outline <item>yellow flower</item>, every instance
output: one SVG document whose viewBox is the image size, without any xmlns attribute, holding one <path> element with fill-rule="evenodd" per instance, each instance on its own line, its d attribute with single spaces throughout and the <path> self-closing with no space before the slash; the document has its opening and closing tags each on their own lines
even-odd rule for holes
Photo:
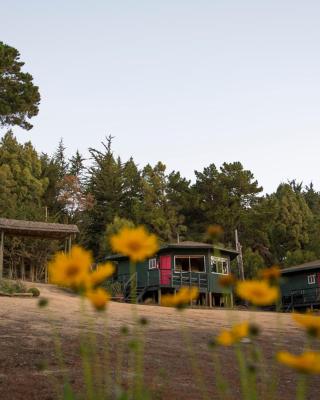
<svg viewBox="0 0 320 400">
<path fill-rule="evenodd" d="M 223 346 L 230 346 L 234 344 L 235 343 L 235 339 L 232 334 L 231 331 L 225 330 L 224 330 L 217 336 L 216 341 L 216 343 Z"/>
<path fill-rule="evenodd" d="M 305 314 L 293 313 L 292 316 L 295 321 L 300 325 L 306 329 L 307 331 L 311 336 L 320 337 L 320 316 L 316 316 L 310 313 Z"/>
<path fill-rule="evenodd" d="M 279 291 L 278 287 L 271 286 L 265 281 L 254 280 L 250 281 L 246 281 L 238 282 L 236 289 L 238 296 L 245 300 L 249 301 L 253 304 L 259 306 L 270 305 L 275 303 L 279 297 Z"/>
<path fill-rule="evenodd" d="M 243 323 L 236 324 L 230 329 L 232 330 L 224 330 L 218 335 L 216 339 L 216 343 L 225 346 L 230 346 L 239 341 L 243 338 L 249 336 L 250 332 L 250 327 L 248 323 L 247 322 L 243 322 Z"/>
<path fill-rule="evenodd" d="M 227 275 L 223 275 L 219 277 L 218 281 L 220 286 L 225 287 L 229 287 L 233 286 L 236 282 L 236 279 L 234 275 L 233 274 L 229 274 Z"/>
<path fill-rule="evenodd" d="M 104 289 L 100 288 L 93 290 L 86 293 L 86 295 L 91 302 L 93 306 L 94 306 L 96 310 L 101 311 L 105 309 L 107 302 L 109 302 L 111 297 L 109 293 L 107 293 Z"/>
<path fill-rule="evenodd" d="M 114 265 L 110 262 L 107 262 L 107 263 L 100 265 L 97 266 L 97 269 L 90 274 L 89 286 L 93 286 L 94 287 L 98 285 L 104 281 L 114 273 L 115 269 Z"/>
<path fill-rule="evenodd" d="M 143 226 L 135 228 L 124 228 L 117 234 L 112 236 L 110 240 L 112 249 L 114 252 L 118 252 L 130 258 L 134 262 L 142 261 L 156 253 L 158 249 L 158 241 L 155 235 L 148 233 Z"/>
<path fill-rule="evenodd" d="M 53 260 L 48 264 L 50 282 L 58 285 L 70 287 L 76 289 L 80 289 L 87 285 L 89 277 L 89 271 L 93 261 L 92 258 L 91 253 L 78 246 L 73 246 L 70 253 L 66 254 L 61 252 L 56 254 Z"/>
<path fill-rule="evenodd" d="M 177 294 L 171 295 L 166 295 L 162 296 L 161 303 L 164 306 L 171 306 L 175 307 L 180 308 L 188 304 L 192 301 L 198 298 L 199 292 L 198 288 L 194 287 L 191 288 L 187 287 L 182 287 Z"/>
<path fill-rule="evenodd" d="M 208 226 L 207 230 L 207 234 L 211 237 L 214 238 L 219 236 L 223 234 L 223 229 L 220 225 L 216 224 L 211 224 L 213 225 Z"/>
<path fill-rule="evenodd" d="M 277 358 L 278 362 L 293 368 L 299 372 L 307 374 L 320 374 L 320 353 L 313 351 L 306 351 L 300 355 L 294 355 L 290 353 L 285 351 L 277 352 Z"/>
<path fill-rule="evenodd" d="M 278 281 L 281 276 L 281 269 L 277 266 L 272 266 L 272 267 L 264 269 L 260 271 L 260 275 L 262 279 L 270 281 Z"/>
</svg>

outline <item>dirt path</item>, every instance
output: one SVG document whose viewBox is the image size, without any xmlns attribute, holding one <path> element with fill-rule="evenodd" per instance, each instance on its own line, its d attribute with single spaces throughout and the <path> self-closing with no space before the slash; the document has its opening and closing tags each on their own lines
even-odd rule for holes
<svg viewBox="0 0 320 400">
<path fill-rule="evenodd" d="M 243 311 L 207 310 L 187 310 L 180 314 L 173 309 L 154 306 L 138 306 L 139 315 L 147 318 L 149 322 L 145 329 L 145 356 L 146 378 L 149 386 L 157 390 L 162 399 L 202 399 L 196 385 L 195 372 L 192 367 L 187 342 L 191 340 L 196 356 L 196 367 L 204 379 L 209 398 L 216 398 L 214 361 L 206 343 L 222 328 L 230 326 L 231 321 L 253 320 L 259 324 L 262 332 L 259 341 L 264 350 L 266 360 L 265 365 L 269 374 L 273 371 L 280 381 L 278 398 L 294 400 L 294 389 L 296 382 L 296 375 L 275 365 L 273 361 L 275 345 L 299 353 L 304 343 L 304 335 L 292 321 L 289 314 L 278 314 L 262 312 L 256 313 Z M 71 372 L 71 382 L 76 387 L 81 387 L 81 363 L 79 357 L 79 339 L 82 329 L 79 298 L 49 285 L 39 285 L 43 297 L 49 298 L 49 307 L 45 309 L 38 309 L 36 299 L 28 299 L 0 297 L 0 400 L 31 399 L 43 400 L 56 399 L 55 379 L 63 374 L 54 349 L 53 326 L 62 338 L 62 345 L 67 367 Z M 121 326 L 132 327 L 132 309 L 130 305 L 118 303 L 110 303 L 108 310 L 108 334 L 112 349 L 110 358 L 114 359 L 119 340 Z M 218 349 L 221 367 L 231 383 L 230 388 L 234 399 L 240 398 L 237 367 L 232 349 Z M 86 323 L 86 328 L 94 332 L 98 338 L 101 354 L 105 337 L 105 316 L 89 312 L 94 318 L 92 325 Z M 320 380 L 312 377 L 310 399 L 319 399 Z M 125 381 L 129 376 L 124 361 L 122 376 Z M 266 387 L 261 386 L 260 400 L 265 398 Z M 184 338 L 183 330 L 189 331 L 189 339 Z"/>
</svg>

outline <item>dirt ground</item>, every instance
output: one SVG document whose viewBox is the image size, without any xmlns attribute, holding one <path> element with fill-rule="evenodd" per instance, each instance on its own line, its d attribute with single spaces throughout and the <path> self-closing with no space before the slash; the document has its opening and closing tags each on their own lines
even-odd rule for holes
<svg viewBox="0 0 320 400">
<path fill-rule="evenodd" d="M 110 302 L 107 313 L 107 338 L 104 333 L 106 329 L 105 314 L 95 314 L 88 305 L 93 322 L 89 323 L 81 317 L 79 298 L 50 285 L 37 285 L 41 291 L 41 296 L 49 299 L 49 306 L 41 310 L 37 305 L 37 299 L 0 297 L 0 400 L 34 399 L 41 400 L 57 399 L 56 382 L 63 375 L 54 346 L 54 329 L 58 332 L 62 345 L 66 367 L 70 372 L 72 385 L 80 390 L 82 383 L 82 369 L 79 354 L 79 339 L 84 328 L 96 334 L 102 355 L 106 339 L 111 345 L 111 366 L 116 364 L 115 357 L 120 343 L 130 339 L 124 338 L 120 331 L 122 326 L 132 327 L 132 305 Z M 278 381 L 277 398 L 290 400 L 295 398 L 294 391 L 297 379 L 296 375 L 284 367 L 277 366 L 273 360 L 276 347 L 299 353 L 304 345 L 304 334 L 296 327 L 289 314 L 280 314 L 264 312 L 228 311 L 221 309 L 190 309 L 183 312 L 156 306 L 142 305 L 137 307 L 139 316 L 147 317 L 148 323 L 145 327 L 145 383 L 156 392 L 161 399 L 187 399 L 217 398 L 216 385 L 216 366 L 217 360 L 208 349 L 208 342 L 223 328 L 235 321 L 251 320 L 259 324 L 261 331 L 258 342 L 263 348 L 265 372 L 269 375 L 273 372 Z M 222 371 L 228 377 L 231 399 L 240 399 L 237 365 L 233 348 L 222 349 L 217 349 Z M 311 378 L 309 399 L 320 399 L 320 378 Z M 125 354 L 121 375 L 124 383 L 131 377 L 128 371 L 128 354 Z M 267 399 L 267 393 L 271 385 L 260 384 L 258 399 Z M 197 388 L 198 379 L 203 379 L 202 385 L 205 389 L 204 398 Z M 191 343 L 196 360 L 191 362 L 189 341 Z M 243 344 L 244 347 L 251 348 L 250 344 Z"/>
</svg>

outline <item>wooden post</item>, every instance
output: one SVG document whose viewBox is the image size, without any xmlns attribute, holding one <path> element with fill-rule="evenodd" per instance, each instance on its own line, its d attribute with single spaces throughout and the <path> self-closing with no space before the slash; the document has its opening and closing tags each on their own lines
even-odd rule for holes
<svg viewBox="0 0 320 400">
<path fill-rule="evenodd" d="M 72 235 L 70 235 L 68 239 L 68 253 L 72 252 L 71 251 L 72 243 Z"/>
<path fill-rule="evenodd" d="M 158 291 L 158 304 L 161 305 L 161 288 L 159 288 Z"/>
<path fill-rule="evenodd" d="M 234 297 L 232 291 L 230 294 L 230 307 L 233 308 L 234 306 Z"/>
<path fill-rule="evenodd" d="M 211 307 L 212 309 L 212 294 L 210 291 L 208 294 L 209 305 L 208 303 L 210 309 Z"/>
<path fill-rule="evenodd" d="M 45 283 L 48 283 L 48 265 L 46 262 L 45 269 Z"/>
<path fill-rule="evenodd" d="M 238 266 L 240 279 L 243 280 L 245 279 L 244 272 L 243 262 L 242 251 L 242 247 L 239 241 L 238 235 L 238 231 L 236 228 L 235 233 L 236 249 L 238 252 L 239 253 L 237 257 Z"/>
<path fill-rule="evenodd" d="M 4 231 L 1 231 L 0 236 L 0 279 L 4 278 L 3 277 L 3 267 L 4 249 Z"/>
</svg>

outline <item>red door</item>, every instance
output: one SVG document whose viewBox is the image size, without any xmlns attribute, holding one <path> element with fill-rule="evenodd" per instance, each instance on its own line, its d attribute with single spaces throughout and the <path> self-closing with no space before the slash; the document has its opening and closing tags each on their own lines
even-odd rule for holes
<svg viewBox="0 0 320 400">
<path fill-rule="evenodd" d="M 168 285 L 170 284 L 171 276 L 171 256 L 169 255 L 162 255 L 164 256 L 160 256 L 160 284 L 163 285 Z"/>
</svg>

